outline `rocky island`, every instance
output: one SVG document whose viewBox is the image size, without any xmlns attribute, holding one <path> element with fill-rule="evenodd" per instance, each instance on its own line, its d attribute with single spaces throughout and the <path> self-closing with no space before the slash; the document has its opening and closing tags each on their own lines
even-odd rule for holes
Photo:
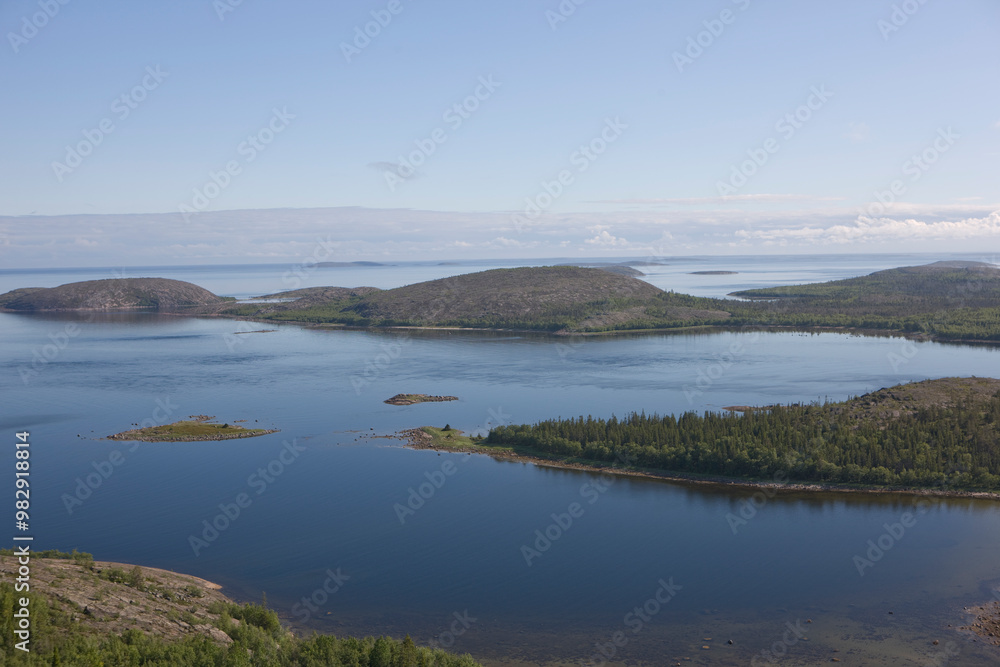
<svg viewBox="0 0 1000 667">
<path fill-rule="evenodd" d="M 398 394 L 384 401 L 388 404 L 401 406 L 427 402 L 440 402 L 455 401 L 460 400 L 454 396 L 436 396 L 424 394 Z"/>
<path fill-rule="evenodd" d="M 21 312 L 83 310 L 131 310 L 142 309 L 172 312 L 219 306 L 236 301 L 235 299 L 218 296 L 192 283 L 164 278 L 123 278 L 75 282 L 52 288 L 22 288 L 0 295 L 0 310 Z"/>
<path fill-rule="evenodd" d="M 196 415 L 185 421 L 180 421 L 169 424 L 133 429 L 108 436 L 108 440 L 117 440 L 158 442 L 212 441 L 254 437 L 278 432 L 278 429 L 251 429 L 234 424 L 213 422 L 211 417 L 204 415 Z"/>
</svg>

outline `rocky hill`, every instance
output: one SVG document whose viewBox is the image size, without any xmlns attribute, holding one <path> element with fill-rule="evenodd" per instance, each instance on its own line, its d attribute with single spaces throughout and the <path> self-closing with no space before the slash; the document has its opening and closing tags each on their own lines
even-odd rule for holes
<svg viewBox="0 0 1000 667">
<path fill-rule="evenodd" d="M 165 311 L 175 311 L 220 305 L 230 301 L 191 283 L 176 280 L 159 278 L 125 278 L 75 282 L 52 288 L 23 288 L 0 295 L 0 309 L 11 311 L 123 310 L 146 309 Z"/>
<path fill-rule="evenodd" d="M 585 304 L 614 299 L 648 299 L 656 296 L 662 291 L 643 281 L 594 268 L 559 266 L 492 270 L 429 281 L 371 294 L 350 309 L 366 318 L 386 320 L 427 321 L 455 321 L 471 319 L 503 319 L 518 320 L 551 313 L 564 312 Z"/>
<path fill-rule="evenodd" d="M 293 321 L 369 326 L 459 327 L 559 331 L 597 330 L 641 328 L 666 320 L 675 325 L 697 320 L 723 321 L 730 315 L 722 310 L 701 307 L 701 302 L 692 298 L 665 292 L 648 283 L 603 267 L 551 266 L 491 270 L 424 282 L 383 291 L 372 288 L 313 288 L 271 296 L 276 297 L 299 296 L 294 301 L 278 304 L 243 304 L 225 309 L 222 314 Z"/>
</svg>

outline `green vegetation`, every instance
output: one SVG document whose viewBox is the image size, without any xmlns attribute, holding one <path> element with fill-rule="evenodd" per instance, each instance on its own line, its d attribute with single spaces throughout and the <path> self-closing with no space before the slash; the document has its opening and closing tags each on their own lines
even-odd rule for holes
<svg viewBox="0 0 1000 667">
<path fill-rule="evenodd" d="M 480 449 L 484 438 L 466 436 L 463 431 L 445 425 L 442 429 L 428 426 L 418 429 L 430 439 L 422 438 L 422 445 L 433 448 L 441 448 L 461 450 L 474 449 Z"/>
<path fill-rule="evenodd" d="M 389 290 L 370 292 L 322 302 L 306 301 L 260 307 L 254 304 L 244 304 L 223 310 L 222 314 L 314 323 L 334 323 L 357 326 L 422 326 L 555 331 L 563 329 L 619 326 L 639 317 L 645 305 L 661 306 L 662 290 L 642 281 L 596 268 L 559 266 L 499 269 L 425 282 Z M 682 308 L 676 312 L 678 319 L 693 316 Z M 593 317 L 610 319 L 614 322 L 586 322 Z M 716 313 L 724 320 L 727 313 Z"/>
<path fill-rule="evenodd" d="M 506 329 L 546 332 L 575 333 L 688 329 L 699 326 L 732 329 L 745 327 L 840 328 L 922 335 L 941 340 L 1000 341 L 1000 268 L 978 262 L 939 262 L 933 264 L 880 271 L 867 276 L 818 284 L 749 290 L 731 294 L 741 300 L 705 298 L 663 291 L 630 275 L 619 275 L 604 268 L 563 266 L 498 269 L 425 282 L 394 289 L 318 287 L 260 297 L 291 300 L 278 303 L 233 303 L 188 283 L 159 279 L 129 279 L 81 282 L 50 289 L 22 288 L 0 296 L 0 309 L 20 311 L 45 310 L 151 308 L 181 312 L 341 326 Z"/>
<path fill-rule="evenodd" d="M 663 291 L 639 280 L 594 268 L 560 266 L 493 270 L 382 291 L 370 289 L 312 288 L 295 301 L 281 304 L 243 304 L 224 309 L 222 314 L 287 321 L 370 327 L 408 326 L 530 330 L 547 332 L 586 333 L 646 330 L 675 330 L 697 327 L 741 328 L 746 327 L 843 328 L 927 335 L 937 339 L 1000 341 L 1000 268 L 977 262 L 940 262 L 925 266 L 894 269 L 851 279 L 811 285 L 750 290 L 732 294 L 742 300 L 705 298 Z"/>
<path fill-rule="evenodd" d="M 547 420 L 534 425 L 502 426 L 492 429 L 483 445 L 511 447 L 517 452 L 605 464 L 625 460 L 632 466 L 655 471 L 771 480 L 778 472 L 793 481 L 839 484 L 911 487 L 946 487 L 952 490 L 1000 490 L 1000 380 L 948 378 L 892 387 L 840 403 L 772 407 L 739 415 L 731 413 L 684 413 L 681 417 L 632 414 L 622 420 L 586 418 Z"/>
<path fill-rule="evenodd" d="M 278 432 L 278 429 L 251 429 L 228 423 L 219 424 L 203 419 L 189 421 L 180 421 L 170 424 L 134 429 L 108 436 L 108 439 L 156 442 L 202 441 L 231 439 L 253 437 Z"/>
<path fill-rule="evenodd" d="M 147 592 L 156 600 L 153 612 L 132 600 L 139 594 L 130 573 L 142 568 L 102 570 L 99 574 L 84 565 L 70 564 L 72 583 L 36 581 L 35 574 L 47 575 L 48 561 L 77 561 L 82 555 L 42 552 L 32 554 L 32 592 L 19 592 L 7 581 L 0 583 L 0 665 L 108 667 L 294 667 L 476 667 L 478 663 L 468 656 L 459 656 L 415 645 L 408 635 L 402 641 L 384 637 L 345 638 L 323 635 L 299 638 L 282 627 L 275 612 L 256 604 L 238 605 L 213 592 L 216 599 L 206 604 L 200 600 L 201 594 L 184 602 L 184 611 L 166 600 L 162 589 Z M 125 611 L 141 615 L 135 625 L 157 625 L 163 632 L 174 632 L 175 636 L 161 636 L 130 627 L 116 633 L 110 627 L 122 627 L 123 619 L 91 609 L 101 603 L 91 591 L 88 606 L 82 606 L 66 596 L 67 588 L 105 586 L 102 596 L 111 599 L 124 596 Z M 15 648 L 16 611 L 21 597 L 30 597 L 31 629 L 30 654 Z M 126 580 L 116 581 L 122 572 Z M 2 553 L 9 558 L 11 550 Z"/>
<path fill-rule="evenodd" d="M 867 276 L 824 283 L 751 290 L 736 292 L 733 296 L 766 301 L 740 305 L 729 310 L 741 321 L 808 327 L 847 327 L 927 334 L 940 339 L 1000 341 L 1000 269 L 988 264 L 973 262 L 939 262 L 924 266 L 900 268 L 877 272 Z"/>
</svg>

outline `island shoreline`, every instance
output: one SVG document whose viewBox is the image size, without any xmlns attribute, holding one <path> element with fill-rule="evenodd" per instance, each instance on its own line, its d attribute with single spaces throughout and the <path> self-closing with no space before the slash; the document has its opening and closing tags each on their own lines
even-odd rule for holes
<svg viewBox="0 0 1000 667">
<path fill-rule="evenodd" d="M 487 446 L 463 447 L 451 447 L 437 442 L 419 427 L 396 432 L 396 436 L 406 441 L 406 447 L 417 450 L 430 450 L 484 455 L 499 461 L 529 463 L 540 467 L 585 472 L 614 474 L 618 476 L 638 478 L 685 484 L 715 486 L 723 488 L 742 487 L 748 489 L 814 493 L 825 492 L 884 495 L 901 495 L 944 498 L 958 498 L 1000 501 L 1000 493 L 981 491 L 949 490 L 894 487 L 878 488 L 844 485 L 817 484 L 801 482 L 771 482 L 710 475 L 693 475 L 677 472 L 660 472 L 651 470 L 623 468 L 598 462 L 589 463 L 563 460 L 516 452 L 510 448 L 494 449 Z"/>
</svg>

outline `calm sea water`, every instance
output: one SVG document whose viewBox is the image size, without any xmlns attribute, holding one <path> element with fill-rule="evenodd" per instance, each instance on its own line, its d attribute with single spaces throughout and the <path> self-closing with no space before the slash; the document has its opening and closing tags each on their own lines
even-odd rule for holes
<svg viewBox="0 0 1000 667">
<path fill-rule="evenodd" d="M 575 663 L 589 659 L 600 646 L 628 664 L 745 664 L 767 649 L 784 664 L 825 664 L 834 656 L 856 665 L 930 664 L 951 641 L 958 653 L 948 665 L 995 664 L 999 657 L 949 627 L 966 623 L 963 607 L 987 599 L 1000 577 L 1000 503 L 953 498 L 917 508 L 908 496 L 779 493 L 734 530 L 730 516 L 742 510 L 751 490 L 624 479 L 403 448 L 397 440 L 382 437 L 412 426 L 448 424 L 469 431 L 554 417 L 716 409 L 728 405 L 839 399 L 901 382 L 951 375 L 998 375 L 1000 357 L 994 348 L 919 343 L 905 348 L 902 340 L 833 334 L 766 334 L 660 335 L 586 339 L 579 343 L 538 336 L 459 333 L 409 335 L 278 326 L 273 333 L 236 334 L 236 322 L 136 314 L 92 317 L 0 315 L 0 362 L 4 429 L 32 431 L 33 527 L 37 548 L 86 549 L 97 557 L 178 570 L 217 581 L 235 598 L 258 600 L 263 591 L 285 620 L 299 628 L 339 633 L 404 635 L 470 652 L 484 662 Z M 839 278 L 939 258 L 881 257 L 831 258 L 701 258 L 648 269 L 658 286 L 714 296 L 752 285 Z M 259 438 L 210 443 L 134 444 L 99 439 L 145 420 L 172 421 L 195 413 L 282 430 Z M 279 291 L 286 267 L 196 267 L 124 272 L 188 279 L 220 293 L 242 296 Z M 426 265 L 316 270 L 309 284 L 390 286 L 492 266 Z M 1 273 L 0 290 L 104 277 L 107 271 Z M 457 395 L 457 402 L 400 407 L 382 403 L 400 391 Z M 891 546 L 860 575 L 856 560 L 880 540 Z M 735 270 L 736 276 L 690 276 L 695 270 Z M 901 534 L 893 525 L 913 511 L 916 521 Z M 625 646 L 613 646 L 615 632 L 624 632 Z M 539 550 L 527 563 L 524 546 Z"/>
</svg>

